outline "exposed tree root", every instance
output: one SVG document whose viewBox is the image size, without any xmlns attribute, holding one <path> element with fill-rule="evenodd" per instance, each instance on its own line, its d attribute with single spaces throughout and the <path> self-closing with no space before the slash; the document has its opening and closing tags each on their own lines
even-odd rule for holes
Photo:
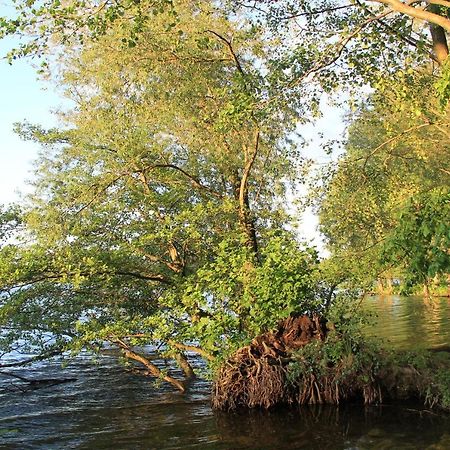
<svg viewBox="0 0 450 450">
<path fill-rule="evenodd" d="M 247 407 L 258 407 L 268 408 L 276 404 L 289 403 L 308 399 L 321 399 L 322 395 L 318 386 L 314 381 L 308 386 L 309 394 L 297 394 L 288 380 L 286 367 L 291 360 L 291 353 L 314 340 L 324 341 L 327 331 L 324 322 L 317 316 L 309 317 L 304 315 L 302 316 L 290 317 L 280 322 L 276 331 L 266 333 L 255 338 L 249 345 L 238 350 L 219 371 L 214 387 L 212 402 L 214 408 L 221 409 L 235 409 L 242 406 Z"/>
<path fill-rule="evenodd" d="M 348 400 L 358 401 L 368 404 L 380 403 L 384 400 L 420 400 L 427 406 L 450 410 L 450 358 L 445 351 L 422 354 L 409 354 L 405 352 L 388 352 L 376 347 L 371 347 L 362 342 L 355 346 L 354 341 L 344 341 L 343 335 L 329 333 L 323 321 L 317 316 L 308 317 L 304 315 L 288 318 L 280 322 L 276 331 L 266 333 L 255 338 L 250 344 L 236 351 L 220 369 L 213 387 L 212 406 L 216 409 L 227 410 L 258 407 L 266 409 L 276 405 L 335 404 Z"/>
</svg>

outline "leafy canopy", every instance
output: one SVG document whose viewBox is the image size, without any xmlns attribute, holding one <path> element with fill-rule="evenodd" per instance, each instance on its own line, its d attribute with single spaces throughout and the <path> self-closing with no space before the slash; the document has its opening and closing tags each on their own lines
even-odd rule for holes
<svg viewBox="0 0 450 450">
<path fill-rule="evenodd" d="M 445 218 L 448 190 L 449 107 L 442 109 L 437 98 L 425 94 L 432 90 L 433 79 L 425 73 L 415 75 L 414 88 L 405 89 L 405 84 L 396 85 L 388 92 L 381 90 L 372 93 L 371 103 L 362 105 L 355 112 L 350 124 L 345 154 L 341 158 L 337 166 L 327 169 L 319 194 L 321 198 L 319 210 L 322 230 L 327 237 L 329 246 L 336 258 L 346 260 L 347 267 L 344 271 L 371 284 L 374 278 L 388 271 L 415 283 L 421 283 L 438 274 L 443 275 L 449 271 L 444 235 L 447 227 Z"/>
<path fill-rule="evenodd" d="M 278 95 L 277 85 L 271 82 L 271 40 L 263 38 L 247 21 L 232 20 L 219 8 L 206 2 L 177 2 L 177 21 L 172 23 L 172 10 L 163 10 L 142 25 L 138 39 L 133 45 L 123 46 L 133 26 L 126 18 L 119 18 L 97 39 L 61 57 L 57 77 L 76 106 L 62 116 L 66 126 L 48 131 L 27 123 L 17 128 L 24 137 L 40 142 L 44 148 L 37 166 L 34 190 L 20 214 L 21 231 L 13 242 L 5 241 L 0 251 L 0 322 L 4 331 L 0 341 L 2 352 L 14 349 L 38 351 L 42 358 L 57 352 L 100 351 L 105 341 L 120 349 L 126 357 L 144 364 L 152 375 L 163 378 L 180 388 L 178 382 L 157 368 L 141 348 L 149 344 L 154 351 L 173 358 L 189 373 L 185 351 L 194 351 L 209 360 L 219 359 L 290 312 L 310 310 L 318 305 L 317 254 L 296 241 L 292 233 L 283 230 L 289 221 L 283 205 L 287 186 L 295 181 L 301 161 L 291 139 L 302 104 L 294 101 L 289 105 L 270 101 Z M 9 226 L 11 216 L 5 215 L 4 225 Z"/>
</svg>

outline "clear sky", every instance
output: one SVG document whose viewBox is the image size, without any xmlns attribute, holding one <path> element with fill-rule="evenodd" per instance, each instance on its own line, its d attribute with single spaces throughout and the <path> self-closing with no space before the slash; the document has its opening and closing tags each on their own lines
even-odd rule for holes
<svg viewBox="0 0 450 450">
<path fill-rule="evenodd" d="M 29 172 L 31 168 L 31 163 L 37 156 L 39 148 L 36 144 L 22 141 L 13 131 L 14 123 L 26 120 L 31 123 L 41 124 L 45 126 L 56 125 L 56 117 L 50 112 L 62 105 L 62 100 L 51 90 L 44 90 L 45 84 L 38 81 L 35 69 L 31 65 L 31 61 L 19 60 L 10 65 L 2 57 L 0 61 L 0 87 L 1 91 L 0 100 L 0 205 L 19 199 L 16 191 L 25 189 L 25 179 L 29 178 Z M 3 57 L 11 45 L 11 41 L 0 40 L 0 55 Z"/>
</svg>

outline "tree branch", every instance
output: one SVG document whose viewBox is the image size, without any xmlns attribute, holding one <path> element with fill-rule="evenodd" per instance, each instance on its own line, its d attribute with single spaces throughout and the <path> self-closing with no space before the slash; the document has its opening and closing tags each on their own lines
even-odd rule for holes
<svg viewBox="0 0 450 450">
<path fill-rule="evenodd" d="M 125 357 L 133 360 L 140 363 L 145 366 L 149 374 L 156 378 L 161 379 L 171 384 L 175 387 L 181 392 L 185 392 L 185 387 L 182 382 L 174 378 L 167 374 L 164 374 L 157 366 L 150 362 L 150 360 L 132 350 L 125 342 L 120 339 L 116 339 L 114 342 L 121 348 Z"/>
<path fill-rule="evenodd" d="M 438 14 L 411 6 L 413 2 L 406 2 L 404 3 L 398 0 L 368 0 L 370 1 L 383 4 L 388 6 L 394 11 L 419 19 L 438 25 L 445 29 L 448 32 L 450 32 L 450 19 L 444 17 Z"/>
<path fill-rule="evenodd" d="M 21 361 L 11 362 L 13 363 L 0 364 L 0 369 L 7 368 L 24 366 L 35 362 L 42 361 L 42 360 L 52 358 L 52 357 L 62 355 L 63 351 L 59 350 L 54 350 L 49 352 L 47 352 Z"/>
<path fill-rule="evenodd" d="M 212 30 L 206 30 L 206 32 L 210 33 L 217 37 L 220 40 L 225 43 L 235 63 L 237 69 L 241 74 L 244 78 L 246 76 L 244 71 L 236 54 L 234 50 L 230 41 L 216 32 Z"/>
<path fill-rule="evenodd" d="M 385 141 L 372 150 L 364 159 L 363 167 L 362 168 L 364 172 L 370 158 L 381 149 L 387 145 L 412 131 L 415 131 L 428 126 L 432 126 L 435 124 L 431 123 L 426 122 L 428 123 L 424 123 L 417 125 L 413 126 L 401 132 Z M 360 160 L 363 158 L 359 158 L 354 161 Z"/>
<path fill-rule="evenodd" d="M 300 77 L 294 80 L 290 83 L 288 87 L 292 88 L 299 84 L 303 81 L 309 76 L 322 70 L 336 62 L 341 56 L 348 43 L 356 36 L 367 26 L 373 22 L 377 21 L 393 13 L 390 11 L 386 11 L 378 15 L 371 17 L 365 21 L 360 25 L 352 32 L 340 40 L 336 45 L 336 50 L 331 58 L 320 61 L 315 64 Z"/>
<path fill-rule="evenodd" d="M 294 19 L 300 17 L 309 16 L 313 16 L 345 9 L 348 9 L 356 6 L 352 4 L 343 5 L 339 6 L 320 9 L 300 13 L 296 14 L 288 15 L 280 17 L 277 17 L 277 19 L 282 21 L 285 20 L 289 20 Z M 255 4 L 251 5 L 240 3 L 239 6 L 247 9 L 251 9 L 267 15 L 269 12 L 261 8 L 256 7 Z"/>
<path fill-rule="evenodd" d="M 282 17 L 281 20 L 287 20 L 299 17 L 308 16 L 313 16 L 336 11 L 344 9 L 348 9 L 356 6 L 352 4 L 346 4 L 348 5 L 343 5 L 334 7 L 319 9 L 292 15 L 290 16 Z"/>
<path fill-rule="evenodd" d="M 146 171 L 155 169 L 160 168 L 170 168 L 177 171 L 181 173 L 190 180 L 195 187 L 202 189 L 207 191 L 217 198 L 222 198 L 222 195 L 201 183 L 198 178 L 190 174 L 180 167 L 173 164 L 156 164 L 147 166 L 142 169 L 142 171 Z"/>
<path fill-rule="evenodd" d="M 9 290 L 18 289 L 44 281 L 57 280 L 65 277 L 77 275 L 84 277 L 91 277 L 109 275 L 125 276 L 148 281 L 155 281 L 171 285 L 172 282 L 160 274 L 144 274 L 136 272 L 122 271 L 102 271 L 94 273 L 86 272 L 57 273 L 39 274 L 36 278 L 32 278 L 29 280 L 25 280 L 21 283 L 9 287 Z M 0 291 L 7 289 L 4 286 Z"/>
<path fill-rule="evenodd" d="M 245 162 L 242 176 L 240 181 L 239 192 L 239 218 L 246 232 L 248 240 L 248 246 L 251 247 L 256 258 L 258 254 L 258 246 L 256 238 L 255 227 L 253 222 L 249 215 L 250 213 L 248 193 L 248 183 L 251 171 L 259 150 L 260 131 L 257 127 L 254 137 L 253 149 L 250 152 L 248 148 L 245 148 Z"/>
<path fill-rule="evenodd" d="M 90 200 L 80 208 L 76 211 L 75 215 L 79 214 L 86 209 L 92 204 L 100 197 L 100 195 L 104 193 L 119 180 L 123 177 L 129 174 L 127 173 L 122 173 L 116 177 L 96 192 Z M 93 187 L 92 185 L 91 188 Z"/>
<path fill-rule="evenodd" d="M 189 351 L 193 352 L 198 354 L 204 358 L 210 361 L 214 361 L 215 357 L 209 353 L 199 347 L 180 343 L 173 340 L 168 340 L 168 344 L 180 350 Z"/>
<path fill-rule="evenodd" d="M 447 8 L 450 8 L 450 1 L 446 0 L 425 0 L 426 2 L 427 3 L 435 5 L 443 6 Z"/>
<path fill-rule="evenodd" d="M 101 275 L 111 275 L 126 276 L 143 280 L 150 281 L 157 281 L 166 284 L 173 284 L 170 282 L 171 281 L 166 279 L 163 275 L 157 274 L 150 275 L 137 273 L 133 272 L 119 271 L 115 272 L 99 272 L 96 274 Z"/>
<path fill-rule="evenodd" d="M 390 32 L 396 36 L 396 37 L 417 48 L 418 46 L 418 40 L 410 36 L 406 36 L 401 33 L 392 26 L 381 19 L 383 18 L 378 18 L 377 21 Z M 375 14 L 365 5 L 359 0 L 356 0 L 357 4 L 368 13 L 375 17 Z M 433 54 L 430 52 L 430 58 L 435 59 Z"/>
</svg>

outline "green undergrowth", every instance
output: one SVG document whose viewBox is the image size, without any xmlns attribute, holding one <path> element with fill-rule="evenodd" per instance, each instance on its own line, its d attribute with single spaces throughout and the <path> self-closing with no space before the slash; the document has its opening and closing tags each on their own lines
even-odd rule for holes
<svg viewBox="0 0 450 450">
<path fill-rule="evenodd" d="M 427 407 L 434 407 L 450 411 L 450 352 L 408 351 L 385 350 L 375 341 L 358 340 L 332 332 L 325 342 L 312 342 L 293 354 L 291 362 L 287 365 L 287 379 L 295 393 L 299 404 L 331 403 L 336 404 L 346 400 L 362 400 L 366 404 L 376 404 L 393 401 L 417 400 Z"/>
<path fill-rule="evenodd" d="M 419 400 L 424 406 L 439 408 L 450 411 L 450 352 L 421 350 L 413 351 L 404 351 L 387 348 L 379 339 L 367 337 L 363 332 L 364 326 L 371 321 L 370 315 L 362 313 L 355 302 L 344 300 L 334 305 L 327 314 L 329 333 L 324 341 L 313 341 L 293 353 L 287 368 L 286 379 L 290 386 L 290 391 L 295 393 L 295 401 L 301 404 L 328 403 L 336 404 L 346 400 L 360 400 L 369 405 L 387 401 L 408 400 Z"/>
</svg>

